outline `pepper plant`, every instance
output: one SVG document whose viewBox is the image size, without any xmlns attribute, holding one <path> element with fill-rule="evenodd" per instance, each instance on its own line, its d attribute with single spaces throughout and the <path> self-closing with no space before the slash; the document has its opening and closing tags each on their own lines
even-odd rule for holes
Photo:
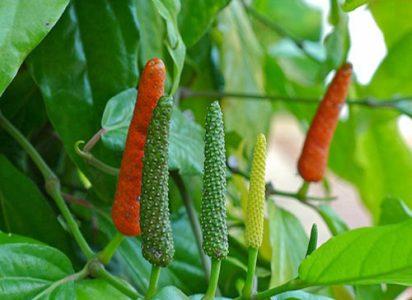
<svg viewBox="0 0 412 300">
<path fill-rule="evenodd" d="M 0 10 L 0 300 L 78 299 L 154 299 L 158 300 L 231 299 L 259 300 L 304 299 L 318 300 L 339 299 L 396 299 L 412 285 L 412 211 L 412 150 L 398 127 L 399 120 L 411 122 L 412 35 L 408 17 L 412 14 L 412 4 L 401 0 L 329 0 L 330 10 L 325 12 L 303 0 L 131 0 L 119 1 L 41 0 L 1 0 Z M 369 10 L 384 38 L 387 52 L 368 85 L 357 81 L 358 65 L 347 63 L 351 43 L 348 21 L 355 9 Z M 271 142 L 271 121 L 283 113 L 294 117 L 307 137 L 305 143 L 293 146 L 303 154 L 293 164 L 299 186 L 289 190 L 265 176 L 270 171 L 281 172 L 277 165 L 265 160 L 266 154 L 280 145 Z M 330 204 L 335 198 L 331 174 L 352 184 L 356 189 L 373 222 L 369 227 L 351 229 Z M 314 224 L 311 232 L 306 232 L 294 210 L 288 210 L 278 205 L 280 196 L 312 209 L 321 217 L 332 237 L 321 245 L 316 239 L 322 227 Z M 323 194 L 313 194 L 312 186 L 319 187 Z M 330 28 L 325 33 L 325 18 Z"/>
</svg>

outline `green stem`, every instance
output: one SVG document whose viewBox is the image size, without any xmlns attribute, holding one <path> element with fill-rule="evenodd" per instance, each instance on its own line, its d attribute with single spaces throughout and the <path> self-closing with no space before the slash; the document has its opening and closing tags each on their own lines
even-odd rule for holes
<svg viewBox="0 0 412 300">
<path fill-rule="evenodd" d="M 117 248 L 119 247 L 125 236 L 119 232 L 117 232 L 111 241 L 107 245 L 97 256 L 101 263 L 105 264 L 109 263 Z"/>
<path fill-rule="evenodd" d="M 309 185 L 310 183 L 306 181 L 305 180 L 302 186 L 299 190 L 296 195 L 297 195 L 297 199 L 303 202 L 306 200 L 307 200 L 307 195 L 306 197 L 309 187 Z"/>
<path fill-rule="evenodd" d="M 79 145 L 84 143 L 84 141 L 77 141 L 75 144 L 75 152 L 81 157 L 89 164 L 93 166 L 103 172 L 110 175 L 117 176 L 119 175 L 120 171 L 118 168 L 116 168 L 109 166 L 93 156 L 91 153 L 80 150 Z"/>
<path fill-rule="evenodd" d="M 206 293 L 202 298 L 201 300 L 214 300 L 215 298 L 216 291 L 218 286 L 218 282 L 220 271 L 221 261 L 216 260 L 212 258 L 212 263 L 211 274 L 208 289 Z"/>
<path fill-rule="evenodd" d="M 60 186 L 60 181 L 54 173 L 45 162 L 34 147 L 30 143 L 13 124 L 10 123 L 0 111 L 0 126 L 4 128 L 22 147 L 32 159 L 41 172 L 44 178 L 46 190 L 51 197 L 53 198 L 63 215 L 76 241 L 88 260 L 94 257 L 94 253 L 89 246 L 80 231 L 74 219 L 64 201 L 61 195 Z"/>
<path fill-rule="evenodd" d="M 77 243 L 84 254 L 88 260 L 92 259 L 95 255 L 95 254 L 91 249 L 81 233 L 79 228 L 71 213 L 65 203 L 61 195 L 60 190 L 60 186 L 57 180 L 54 184 L 49 184 L 47 189 L 49 194 L 54 200 L 62 213 Z"/>
<path fill-rule="evenodd" d="M 312 286 L 309 284 L 304 282 L 298 278 L 296 278 L 282 285 L 265 291 L 257 294 L 253 297 L 253 300 L 263 300 L 268 299 L 273 296 L 289 291 L 298 290 Z"/>
<path fill-rule="evenodd" d="M 246 280 L 244 287 L 242 291 L 243 299 L 251 299 L 252 295 L 254 291 L 254 285 L 253 287 L 255 275 L 256 264 L 258 253 L 258 249 L 252 248 L 254 247 L 249 247 L 248 253 L 248 270 Z"/>
<path fill-rule="evenodd" d="M 176 171 L 172 171 L 171 175 L 176 184 L 178 188 L 187 211 L 192 229 L 194 234 L 198 250 L 206 278 L 209 279 L 211 274 L 211 269 L 210 260 L 207 258 L 202 249 L 202 233 L 201 228 L 195 207 L 194 208 L 193 202 L 190 198 L 183 181 L 180 175 Z"/>
<path fill-rule="evenodd" d="M 86 265 L 82 270 L 77 273 L 74 274 L 66 277 L 60 280 L 55 282 L 46 289 L 44 290 L 39 294 L 35 297 L 30 300 L 37 300 L 42 298 L 42 297 L 51 293 L 57 288 L 61 285 L 66 283 L 70 281 L 83 279 L 87 277 L 89 275 L 88 266 Z"/>
<path fill-rule="evenodd" d="M 151 273 L 150 278 L 149 286 L 145 299 L 148 299 L 152 298 L 155 293 L 156 293 L 157 289 L 158 280 L 160 275 L 161 267 L 159 266 L 152 265 Z"/>
<path fill-rule="evenodd" d="M 100 268 L 102 269 L 99 269 L 96 275 L 98 275 L 96 277 L 104 279 L 106 281 L 118 290 L 124 294 L 132 299 L 135 299 L 140 298 L 144 299 L 144 297 L 139 294 L 130 286 L 126 284 L 118 278 L 112 275 L 106 270 L 104 268 Z"/>
<path fill-rule="evenodd" d="M 227 97 L 243 99 L 266 99 L 276 101 L 284 101 L 292 103 L 313 104 L 319 104 L 322 99 L 307 98 L 293 97 L 282 95 L 259 94 L 249 93 L 228 92 L 212 91 L 194 91 L 188 88 L 181 88 L 181 99 L 193 97 L 216 98 L 222 98 Z M 369 97 L 366 98 L 354 99 L 353 100 L 349 99 L 345 102 L 348 105 L 358 105 L 375 108 L 376 107 L 388 108 L 392 108 L 397 109 L 393 106 L 397 103 L 408 101 L 412 101 L 412 95 L 408 95 L 410 96 L 406 96 L 394 99 L 389 98 L 387 99 L 377 99 Z"/>
<path fill-rule="evenodd" d="M 44 161 L 37 151 L 30 143 L 12 123 L 10 123 L 0 111 L 0 126 L 5 130 L 18 142 L 31 158 L 41 172 L 43 176 L 46 181 L 52 178 L 57 178 L 53 172 L 49 167 Z"/>
</svg>

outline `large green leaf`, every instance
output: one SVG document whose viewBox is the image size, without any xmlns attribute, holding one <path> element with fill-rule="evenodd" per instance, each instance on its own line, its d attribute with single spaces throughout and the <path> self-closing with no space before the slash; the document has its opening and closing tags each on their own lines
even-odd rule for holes
<svg viewBox="0 0 412 300">
<path fill-rule="evenodd" d="M 170 266 L 166 268 L 162 268 L 159 283 L 159 289 L 168 285 L 173 285 L 188 294 L 203 291 L 206 283 L 198 251 L 192 230 L 187 215 L 182 212 L 176 215 L 172 214 L 171 217 L 173 236 L 176 250 L 174 260 Z M 137 237 L 128 237 L 123 242 L 117 251 L 115 257 L 118 261 L 117 264 L 131 281 L 142 293 L 146 292 L 150 276 L 151 265 L 143 258 L 141 250 L 141 240 Z M 115 234 L 116 230 L 112 223 L 111 218 L 107 213 L 103 215 L 99 214 L 97 218 L 99 226 L 108 238 L 112 238 Z"/>
<path fill-rule="evenodd" d="M 299 268 L 299 277 L 304 281 L 316 285 L 334 285 L 391 283 L 408 285 L 412 285 L 412 259 L 410 255 L 412 248 L 412 219 L 401 224 L 369 228 L 363 228 L 349 231 L 331 239 L 314 252 L 303 261 Z"/>
<path fill-rule="evenodd" d="M 74 258 L 74 255 L 70 243 L 69 235 L 64 230 L 59 223 L 55 214 L 41 193 L 30 179 L 21 173 L 9 162 L 5 156 L 0 155 L 0 208 L 1 218 L 5 224 L 0 229 L 7 232 L 19 234 L 36 239 L 59 249 Z"/>
<path fill-rule="evenodd" d="M 56 130 L 72 160 L 79 166 L 95 187 L 100 197 L 109 202 L 113 199 L 116 181 L 114 177 L 103 174 L 85 163 L 74 151 L 74 145 L 77 140 L 89 140 L 100 128 L 100 119 L 106 104 L 109 98 L 128 88 L 135 86 L 137 77 L 137 56 L 138 36 L 135 0 L 130 0 L 119 2 L 114 0 L 98 1 L 86 1 L 73 0 L 69 5 L 56 26 L 44 40 L 27 59 L 29 68 L 43 95 L 50 120 Z M 94 155 L 112 165 L 120 164 L 120 157 L 116 157 L 98 143 L 93 150 Z"/>
<path fill-rule="evenodd" d="M 105 281 L 100 279 L 94 279 L 92 280 L 84 280 L 76 281 L 75 284 L 76 296 L 76 300 L 89 300 L 93 299 L 106 300 L 114 300 L 112 299 L 121 300 L 129 300 L 131 299 L 116 289 L 111 285 Z"/>
<path fill-rule="evenodd" d="M 369 8 L 377 24 L 381 30 L 384 36 L 386 45 L 388 49 L 391 49 L 393 45 L 395 45 L 397 41 L 410 31 L 412 31 L 412 22 L 410 22 L 409 18 L 412 13 L 412 2 L 407 0 L 375 0 L 369 4 Z"/>
<path fill-rule="evenodd" d="M 271 287 L 280 285 L 292 279 L 297 276 L 299 263 L 304 259 L 306 253 L 308 242 L 308 238 L 299 220 L 293 215 L 287 211 L 276 206 L 273 201 L 268 201 L 269 211 L 269 219 L 270 241 L 272 252 L 271 268 L 272 274 L 270 284 Z"/>
<path fill-rule="evenodd" d="M 25 243 L 30 244 L 35 244 L 44 245 L 42 242 L 26 237 L 20 235 L 2 232 L 0 230 L 0 245 L 9 244 L 21 244 Z"/>
<path fill-rule="evenodd" d="M 203 152 L 204 144 L 203 140 L 204 132 L 200 125 L 184 117 L 177 107 L 175 107 L 172 116 L 170 137 L 169 156 L 169 170 L 179 170 L 179 174 L 190 175 L 197 175 L 202 174 L 203 164 Z M 117 152 L 122 152 L 125 144 L 128 129 L 131 119 L 136 100 L 137 90 L 132 88 L 122 92 L 111 99 L 108 102 L 102 118 L 102 127 L 108 130 L 102 137 L 103 143 L 109 148 Z"/>
<path fill-rule="evenodd" d="M 182 291 L 177 288 L 173 286 L 167 286 L 157 292 L 151 299 L 156 300 L 189 300 L 189 296 L 188 298 Z"/>
<path fill-rule="evenodd" d="M 391 48 L 374 75 L 368 87 L 367 92 L 369 95 L 380 98 L 390 98 L 396 95 L 412 95 L 412 86 L 404 83 L 412 80 L 412 55 L 410 55 L 410 50 L 412 46 L 412 31 L 410 31 L 395 42 Z"/>
<path fill-rule="evenodd" d="M 222 37 L 220 41 L 221 65 L 225 80 L 225 91 L 235 91 L 241 93 L 263 93 L 263 86 L 264 82 L 262 65 L 263 61 L 263 54 L 249 21 L 241 4 L 237 1 L 233 1 L 219 16 L 219 23 L 218 28 Z M 246 153 L 249 158 L 251 155 L 253 146 L 259 133 L 267 134 L 270 125 L 271 107 L 270 102 L 266 100 L 226 98 L 222 103 L 226 132 L 234 131 L 240 136 L 246 138 Z"/>
<path fill-rule="evenodd" d="M 400 223 L 408 220 L 412 218 L 412 211 L 406 206 L 402 200 L 388 196 L 382 203 L 381 206 L 381 213 L 379 221 L 379 225 L 386 225 Z"/>
<path fill-rule="evenodd" d="M 181 12 L 178 17 L 179 27 L 181 33 L 184 41 L 188 48 L 194 45 L 202 36 L 217 13 L 225 7 L 231 0 L 186 0 L 182 2 L 182 7 Z"/>
<path fill-rule="evenodd" d="M 275 296 L 270 299 L 274 300 L 333 300 L 331 298 L 319 295 L 316 295 L 308 293 L 301 291 L 293 291 L 289 292 L 283 293 L 282 294 Z"/>
<path fill-rule="evenodd" d="M 69 260 L 66 256 L 57 250 L 47 246 L 32 244 L 6 244 L 0 246 L 0 285 L 2 292 L 1 300 L 32 299 L 51 299 L 72 300 L 76 298 L 73 281 L 64 281 L 59 284 L 54 283 L 73 274 L 73 269 Z"/>
<path fill-rule="evenodd" d="M 0 4 L 0 97 L 15 76 L 23 61 L 26 57 L 41 41 L 54 26 L 70 0 L 44 0 L 40 2 L 35 2 L 28 0 L 2 0 Z"/>
<path fill-rule="evenodd" d="M 262 13 L 285 29 L 288 33 L 297 39 L 316 41 L 320 40 L 321 27 L 322 23 L 320 10 L 312 6 L 308 5 L 305 1 L 299 0 L 290 0 L 286 1 L 282 0 L 258 0 L 253 2 L 257 10 Z"/>
<path fill-rule="evenodd" d="M 173 80 L 173 84 L 169 95 L 174 95 L 179 85 L 181 74 L 183 68 L 185 57 L 186 51 L 186 47 L 179 32 L 178 23 L 177 19 L 180 9 L 180 0 L 152 0 L 155 6 L 159 13 L 164 19 L 166 21 L 167 31 L 167 40 L 166 44 L 170 55 L 174 63 Z"/>
</svg>

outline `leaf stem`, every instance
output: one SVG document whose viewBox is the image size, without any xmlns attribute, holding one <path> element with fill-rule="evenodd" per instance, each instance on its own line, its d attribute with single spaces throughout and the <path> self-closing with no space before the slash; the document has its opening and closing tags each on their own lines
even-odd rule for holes
<svg viewBox="0 0 412 300">
<path fill-rule="evenodd" d="M 225 92 L 215 91 L 194 91 L 188 88 L 181 88 L 181 99 L 192 97 L 219 98 L 227 97 L 245 99 L 267 99 L 275 101 L 287 101 L 300 103 L 307 104 L 319 104 L 321 99 L 294 97 L 287 96 L 283 95 L 257 94 L 249 93 Z M 380 99 L 369 97 L 357 99 L 348 99 L 345 103 L 349 105 L 358 105 L 370 107 L 394 108 L 395 110 L 394 104 L 405 101 L 412 101 L 412 95 L 401 97 L 394 99 L 390 98 L 386 99 Z"/>
<path fill-rule="evenodd" d="M 106 246 L 97 256 L 101 263 L 105 264 L 109 263 L 117 248 L 119 247 L 123 240 L 125 236 L 119 232 L 116 232 L 115 236 L 113 238 Z"/>
<path fill-rule="evenodd" d="M 55 180 L 51 181 L 49 180 L 46 184 L 46 189 L 51 197 L 55 200 L 56 203 L 63 215 L 77 243 L 84 254 L 88 260 L 92 259 L 95 255 L 81 233 L 79 228 L 67 206 L 64 201 L 60 192 L 60 186 L 59 182 Z"/>
<path fill-rule="evenodd" d="M 251 299 L 252 296 L 255 290 L 254 287 L 254 282 L 256 265 L 258 253 L 258 249 L 252 248 L 254 247 L 249 247 L 248 252 L 248 268 L 247 275 L 244 287 L 242 291 L 243 299 L 248 300 L 246 299 Z"/>
<path fill-rule="evenodd" d="M 118 176 L 120 172 L 121 171 L 117 168 L 116 168 L 109 166 L 93 156 L 90 152 L 88 152 L 80 150 L 79 145 L 84 143 L 84 141 L 77 141 L 75 144 L 75 152 L 81 157 L 89 164 L 95 167 L 105 173 L 110 174 L 108 175 Z"/>
<path fill-rule="evenodd" d="M 99 130 L 87 143 L 84 148 L 84 152 L 89 153 L 91 150 L 95 145 L 101 138 L 102 135 L 108 131 L 107 129 L 103 128 Z"/>
<path fill-rule="evenodd" d="M 61 285 L 66 283 L 70 281 L 79 280 L 86 278 L 89 274 L 88 268 L 87 264 L 82 270 L 77 273 L 68 276 L 60 280 L 55 282 L 46 289 L 44 290 L 39 294 L 35 297 L 30 300 L 37 300 L 50 293 L 54 290 Z"/>
<path fill-rule="evenodd" d="M 212 258 L 212 263 L 211 274 L 208 289 L 206 293 L 202 298 L 201 300 L 214 300 L 215 298 L 216 291 L 218 286 L 218 282 L 220 271 L 221 261 L 216 260 Z"/>
<path fill-rule="evenodd" d="M 106 281 L 118 290 L 132 299 L 135 299 L 140 298 L 144 299 L 144 297 L 139 294 L 130 286 L 126 284 L 118 278 L 109 273 L 108 271 L 104 269 L 104 267 L 98 270 L 96 275 L 98 275 L 96 277 L 104 279 Z"/>
<path fill-rule="evenodd" d="M 305 181 L 304 182 L 299 190 L 296 195 L 297 195 L 297 199 L 301 201 L 305 201 L 307 199 L 307 195 L 306 197 L 309 187 L 310 182 Z"/>
<path fill-rule="evenodd" d="M 63 215 L 74 237 L 80 248 L 88 260 L 94 257 L 94 253 L 89 246 L 80 231 L 74 219 L 64 201 L 61 194 L 60 187 L 60 181 L 54 173 L 45 162 L 38 152 L 13 124 L 10 123 L 0 111 L 0 126 L 4 128 L 22 147 L 32 159 L 41 172 L 44 178 L 46 190 L 51 197 L 53 198 Z"/>
<path fill-rule="evenodd" d="M 197 214 L 196 210 L 190 197 L 187 191 L 183 181 L 181 177 L 176 170 L 170 173 L 178 188 L 187 211 L 191 225 L 195 238 L 198 250 L 206 278 L 209 279 L 211 275 L 211 269 L 210 260 L 207 258 L 202 249 L 202 233 L 201 228 Z"/>
<path fill-rule="evenodd" d="M 268 299 L 273 296 L 289 291 L 296 290 L 298 290 L 312 286 L 309 284 L 304 282 L 298 278 L 296 278 L 284 284 L 274 288 L 265 291 L 257 294 L 251 299 L 256 300 L 261 300 Z"/>
<path fill-rule="evenodd" d="M 152 265 L 151 273 L 150 278 L 149 286 L 145 299 L 148 299 L 152 298 L 155 293 L 156 293 L 157 289 L 158 280 L 160 275 L 161 267 L 159 266 Z"/>
<path fill-rule="evenodd" d="M 57 178 L 56 176 L 46 163 L 44 161 L 37 151 L 31 144 L 12 123 L 10 123 L 8 119 L 7 120 L 0 110 L 0 126 L 12 136 L 21 146 L 28 154 L 39 169 L 43 176 L 46 181 L 52 178 Z"/>
</svg>

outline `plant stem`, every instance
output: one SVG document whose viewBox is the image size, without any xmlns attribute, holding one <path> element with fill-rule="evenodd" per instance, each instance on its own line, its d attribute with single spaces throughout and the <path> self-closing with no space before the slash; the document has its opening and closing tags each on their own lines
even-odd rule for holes
<svg viewBox="0 0 412 300">
<path fill-rule="evenodd" d="M 254 291 L 254 285 L 253 287 L 255 275 L 256 264 L 258 253 L 258 249 L 252 248 L 254 247 L 249 247 L 248 252 L 248 270 L 246 279 L 244 287 L 242 291 L 243 299 L 251 299 L 251 297 Z"/>
<path fill-rule="evenodd" d="M 54 173 L 45 162 L 34 147 L 30 143 L 13 124 L 10 123 L 0 111 L 0 126 L 4 128 L 22 147 L 32 159 L 41 172 L 44 178 L 46 190 L 51 197 L 53 198 L 63 215 L 75 239 L 85 256 L 89 260 L 95 255 L 87 243 L 80 231 L 74 219 L 64 201 L 61 194 L 60 187 L 60 181 Z"/>
<path fill-rule="evenodd" d="M 81 157 L 89 164 L 95 167 L 105 173 L 110 174 L 108 175 L 118 176 L 120 172 L 121 171 L 117 168 L 116 168 L 109 166 L 93 156 L 91 153 L 80 150 L 79 145 L 84 143 L 84 141 L 77 141 L 75 144 L 75 152 Z"/>
<path fill-rule="evenodd" d="M 144 297 L 139 294 L 130 286 L 126 284 L 118 278 L 112 275 L 106 270 L 104 268 L 100 268 L 97 273 L 97 277 L 103 279 L 109 283 L 118 290 L 132 299 L 135 299 L 140 298 L 144 299 Z"/>
<path fill-rule="evenodd" d="M 18 142 L 31 158 L 41 172 L 43 176 L 46 181 L 51 178 L 57 178 L 53 172 L 49 167 L 44 161 L 37 151 L 30 143 L 13 124 L 8 121 L 0 110 L 0 126 L 5 130 Z"/>
<path fill-rule="evenodd" d="M 89 153 L 91 150 L 95 145 L 101 138 L 102 135 L 108 131 L 106 130 L 108 129 L 102 128 L 93 136 L 85 146 L 84 148 L 84 152 Z"/>
<path fill-rule="evenodd" d="M 306 201 L 307 197 L 306 197 L 309 187 L 310 182 L 304 181 L 304 182 L 299 190 L 296 195 L 297 195 L 297 199 L 303 202 Z"/>
<path fill-rule="evenodd" d="M 273 296 L 289 291 L 296 290 L 298 290 L 312 286 L 309 284 L 304 282 L 298 278 L 296 278 L 282 285 L 265 291 L 257 294 L 253 297 L 253 300 L 263 300 L 268 299 Z"/>
<path fill-rule="evenodd" d="M 30 300 L 36 300 L 40 299 L 44 296 L 47 295 L 61 285 L 73 280 L 79 280 L 85 278 L 89 275 L 88 266 L 86 265 L 82 270 L 77 273 L 74 274 L 66 277 L 60 280 L 55 282 L 46 289 L 44 290 L 39 294 L 35 297 Z"/>
<path fill-rule="evenodd" d="M 47 189 L 49 194 L 55 201 L 58 207 L 62 213 L 77 243 L 84 254 L 88 260 L 92 259 L 95 255 L 88 244 L 84 238 L 71 213 L 65 203 L 61 195 L 59 183 L 55 181 L 55 184 L 49 184 Z"/>
<path fill-rule="evenodd" d="M 97 256 L 99 259 L 101 263 L 105 264 L 109 263 L 117 248 L 119 247 L 125 236 L 119 232 L 116 232 L 116 233 L 112 240 L 106 246 Z"/>
<path fill-rule="evenodd" d="M 216 291 L 218 287 L 218 282 L 220 271 L 221 261 L 216 260 L 212 258 L 212 263 L 211 274 L 208 289 L 206 293 L 202 298 L 201 300 L 214 300 L 215 298 Z"/>
<path fill-rule="evenodd" d="M 191 97 L 219 98 L 228 97 L 234 98 L 257 99 L 255 100 L 263 99 L 267 99 L 275 101 L 285 101 L 301 103 L 306 104 L 319 104 L 321 99 L 293 97 L 282 95 L 259 94 L 247 93 L 228 92 L 212 91 L 194 91 L 187 88 L 181 88 L 181 98 L 183 99 Z M 410 96 L 406 96 L 394 99 L 377 99 L 369 97 L 365 98 L 355 99 L 348 99 L 345 103 L 349 105 L 359 105 L 363 106 L 372 107 L 395 108 L 394 104 L 405 101 L 412 101 L 412 95 L 408 95 Z"/>
<path fill-rule="evenodd" d="M 157 290 L 157 286 L 160 273 L 162 267 L 153 265 L 152 266 L 150 278 L 149 286 L 145 299 L 149 299 L 153 297 Z"/>
<path fill-rule="evenodd" d="M 201 228 L 197 214 L 196 210 L 190 197 L 187 191 L 183 181 L 180 175 L 176 171 L 172 171 L 171 175 L 176 184 L 178 188 L 187 211 L 191 225 L 195 238 L 198 250 L 206 278 L 209 279 L 211 275 L 211 269 L 210 260 L 207 258 L 202 249 L 202 233 Z"/>
</svg>

